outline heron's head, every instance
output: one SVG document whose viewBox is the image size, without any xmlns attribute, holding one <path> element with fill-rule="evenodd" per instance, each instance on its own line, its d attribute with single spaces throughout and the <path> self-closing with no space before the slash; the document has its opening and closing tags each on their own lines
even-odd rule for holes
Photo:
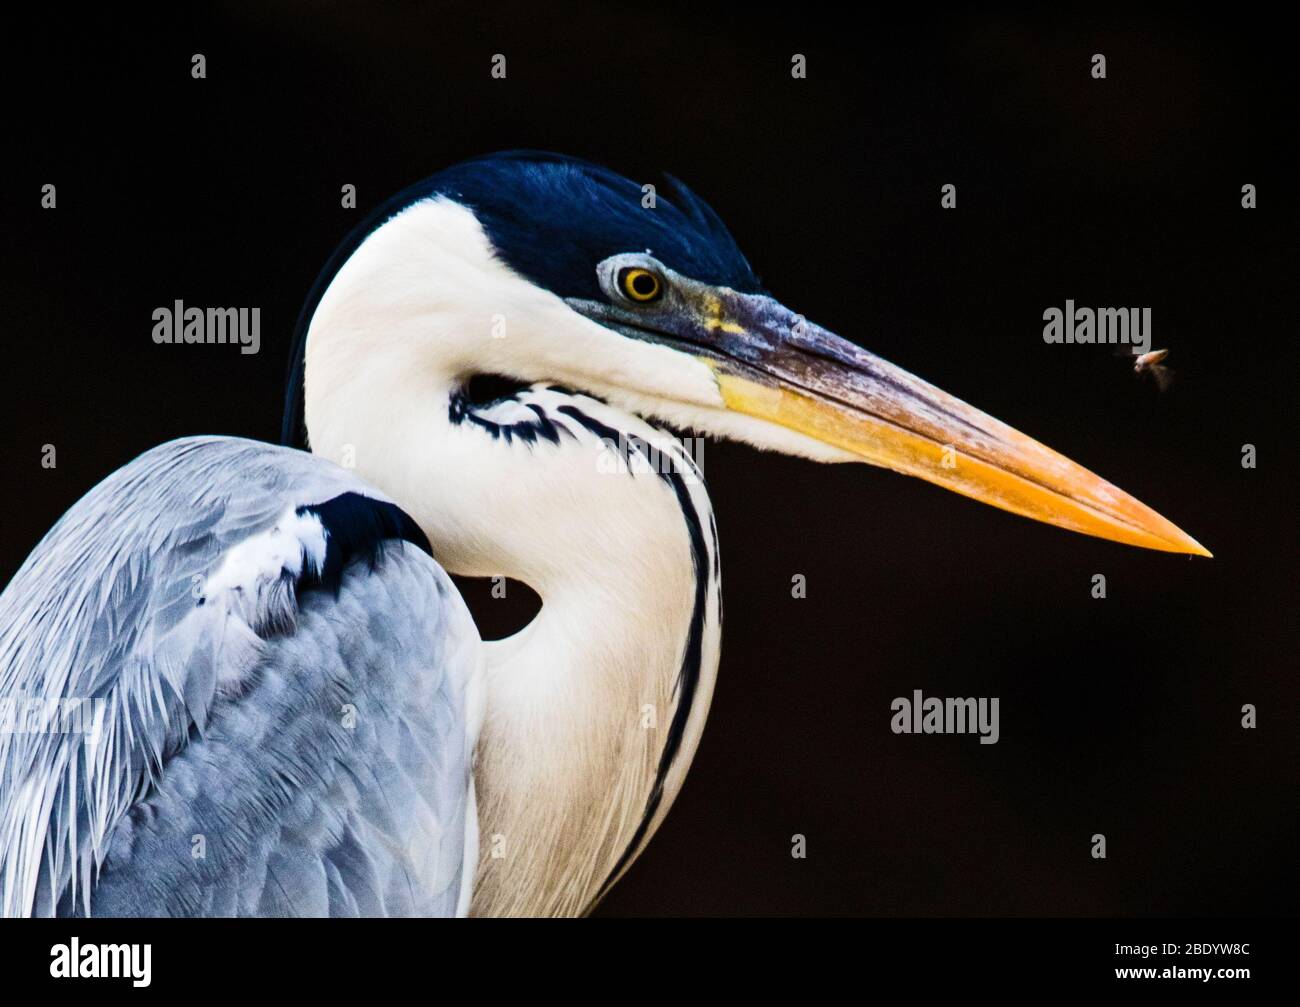
<svg viewBox="0 0 1300 1007">
<path fill-rule="evenodd" d="M 1036 441 L 809 320 L 767 293 L 717 214 L 674 179 L 654 190 L 589 163 L 553 155 L 525 152 L 490 156 L 456 165 L 390 201 L 336 255 L 305 310 L 285 436 L 300 438 L 304 346 L 306 351 L 307 421 L 314 442 L 335 391 L 361 375 L 388 390 L 386 407 L 394 412 L 437 389 L 465 388 L 479 375 L 499 376 L 522 383 L 554 383 L 599 397 L 618 409 L 675 426 L 822 461 L 862 461 L 917 477 L 1005 510 L 1094 536 L 1164 551 L 1210 555 L 1194 539 L 1131 496 Z"/>
</svg>

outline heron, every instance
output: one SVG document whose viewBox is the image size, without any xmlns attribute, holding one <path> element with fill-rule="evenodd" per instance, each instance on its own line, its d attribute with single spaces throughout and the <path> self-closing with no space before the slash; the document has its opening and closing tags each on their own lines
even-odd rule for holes
<svg viewBox="0 0 1300 1007">
<path fill-rule="evenodd" d="M 333 254 L 305 305 L 297 328 L 280 445 L 212 435 L 186 438 L 146 451 L 88 492 L 46 534 L 0 596 L 0 694 L 9 710 L 0 742 L 0 895 L 5 915 L 186 916 L 585 915 L 645 850 L 680 791 L 703 732 L 719 662 L 722 618 L 718 532 L 700 468 L 676 434 L 689 431 L 823 463 L 862 463 L 894 470 L 1031 519 L 1146 549 L 1209 556 L 1201 544 L 1134 498 L 1045 446 L 789 309 L 767 292 L 716 211 L 670 175 L 649 201 L 639 183 L 582 159 L 524 150 L 479 157 L 451 166 L 381 205 Z M 510 578 L 533 588 L 542 606 L 522 630 L 486 643 L 449 575 Z M 69 711 L 93 711 L 69 729 Z"/>
</svg>

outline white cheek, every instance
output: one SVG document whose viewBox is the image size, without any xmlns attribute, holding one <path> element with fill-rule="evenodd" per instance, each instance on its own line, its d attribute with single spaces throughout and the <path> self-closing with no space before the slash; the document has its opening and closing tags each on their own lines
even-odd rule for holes
<svg viewBox="0 0 1300 1007">
<path fill-rule="evenodd" d="M 519 275 L 498 258 L 472 211 L 452 201 L 440 198 L 419 202 L 393 218 L 366 239 L 335 276 L 314 313 L 308 338 L 307 385 L 309 414 L 314 394 L 362 379 L 365 372 L 418 376 L 430 388 L 454 383 L 472 373 L 496 372 L 525 381 L 553 381 L 605 397 L 615 389 L 634 388 L 646 395 L 712 407 L 722 404 L 712 372 L 692 356 L 661 345 L 625 337 L 581 315 L 560 298 Z"/>
<path fill-rule="evenodd" d="M 399 481 L 405 446 L 393 443 L 392 430 L 401 427 L 418 440 L 445 421 L 447 395 L 472 373 L 498 373 L 526 382 L 551 382 L 593 394 L 630 413 L 664 421 L 670 425 L 823 462 L 854 461 L 855 456 L 776 425 L 727 410 L 712 369 L 692 355 L 662 345 L 623 336 L 579 314 L 562 299 L 522 278 L 499 259 L 471 210 L 441 197 L 419 203 L 400 213 L 368 238 L 335 276 L 312 318 L 306 364 L 306 415 L 313 447 L 345 465 L 351 449 L 363 471 L 389 470 L 388 485 Z"/>
</svg>

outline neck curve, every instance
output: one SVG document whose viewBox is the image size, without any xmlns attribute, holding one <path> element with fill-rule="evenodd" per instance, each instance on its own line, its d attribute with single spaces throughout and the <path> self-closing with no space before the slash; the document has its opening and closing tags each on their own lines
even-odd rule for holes
<svg viewBox="0 0 1300 1007">
<path fill-rule="evenodd" d="M 443 567 L 456 574 L 516 578 L 538 591 L 543 607 L 533 622 L 510 639 L 484 644 L 486 708 L 475 768 L 481 857 L 471 912 L 477 915 L 576 915 L 588 912 L 651 838 L 679 791 L 702 732 L 718 664 L 721 618 L 716 533 L 707 493 L 689 456 L 673 438 L 598 400 L 539 385 L 469 415 L 455 406 L 459 383 L 393 364 L 342 353 L 333 375 L 327 339 L 307 358 L 307 413 L 313 450 L 336 460 L 350 457 L 358 473 L 395 498 L 421 525 Z M 419 396 L 401 395 L 403 382 L 419 383 Z"/>
<path fill-rule="evenodd" d="M 667 367 L 674 351 L 627 339 L 575 314 L 562 300 L 515 275 L 499 262 L 473 213 L 444 199 L 404 209 L 367 238 L 337 270 L 312 311 L 303 344 L 304 415 L 312 450 L 350 467 L 390 495 L 420 524 L 445 570 L 471 576 L 504 576 L 529 584 L 544 602 L 537 619 L 512 639 L 484 646 L 487 700 L 475 774 L 480 822 L 481 863 L 472 911 L 479 914 L 573 914 L 587 911 L 648 841 L 683 783 L 707 713 L 718 661 L 720 610 L 716 537 L 708 497 L 688 456 L 640 418 L 595 399 L 540 385 L 470 415 L 456 403 L 473 373 L 532 374 L 580 387 L 619 387 L 634 372 L 652 392 L 708 401 L 717 391 L 710 371 Z M 619 467 L 620 434 L 668 449 L 651 471 Z"/>
</svg>

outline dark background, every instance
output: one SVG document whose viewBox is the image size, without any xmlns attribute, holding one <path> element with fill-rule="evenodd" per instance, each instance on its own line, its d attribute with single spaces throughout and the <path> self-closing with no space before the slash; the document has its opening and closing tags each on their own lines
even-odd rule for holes
<svg viewBox="0 0 1300 1007">
<path fill-rule="evenodd" d="M 1139 497 L 1213 550 L 1211 561 L 1140 551 L 1038 525 L 877 469 L 819 466 L 710 441 L 703 459 L 722 535 L 726 607 L 723 659 L 712 715 L 691 776 L 663 829 L 599 914 L 1149 915 L 1292 912 L 1297 870 L 1294 324 L 1294 107 L 1277 26 L 1135 17 L 1096 23 L 934 14 L 895 24 L 876 11 L 854 22 L 686 6 L 417 4 L 323 10 L 304 2 L 220 7 L 191 21 L 84 20 L 79 12 L 10 25 L 4 73 L 6 161 L 0 444 L 8 461 L 0 569 L 3 584 L 53 521 L 98 480 L 151 445 L 183 434 L 223 433 L 275 440 L 293 319 L 322 262 L 351 225 L 388 194 L 460 158 L 500 148 L 538 147 L 587 156 L 644 181 L 671 170 L 714 204 L 772 291 L 789 305 L 1047 443 Z M 1044 345 L 1042 311 L 1069 298 L 1088 306 L 1148 306 L 1179 381 L 1163 396 L 1103 347 Z M 151 311 L 174 300 L 262 307 L 262 351 L 153 345 Z M 889 702 L 918 688 L 931 696 L 1000 696 L 1002 741 L 892 735 Z M 490 603 L 478 589 L 474 606 L 494 634 L 524 617 L 516 601 Z M 940 211 L 939 186 L 957 184 L 958 209 Z M 58 209 L 38 208 L 43 183 L 58 185 Z M 1108 80 L 1090 79 L 1092 53 L 1108 56 Z M 790 79 L 793 52 L 808 56 L 808 80 Z M 359 209 L 340 208 L 340 185 L 357 185 Z M 1245 182 L 1259 187 L 1259 210 L 1239 207 Z M 1241 729 L 1241 704 L 1258 706 L 1259 729 Z M 208 57 L 208 80 L 189 77 L 194 52 Z M 1242 470 L 1242 444 L 1258 446 L 1258 469 Z M 490 79 L 489 60 L 506 54 L 508 79 Z M 1109 598 L 1090 597 L 1092 574 L 1106 574 Z M 807 575 L 808 598 L 791 599 L 792 574 Z M 1089 856 L 1094 832 L 1108 838 L 1106 861 Z M 807 836 L 807 860 L 790 858 L 793 833 Z M 44 443 L 57 445 L 58 468 L 39 467 Z"/>
</svg>

